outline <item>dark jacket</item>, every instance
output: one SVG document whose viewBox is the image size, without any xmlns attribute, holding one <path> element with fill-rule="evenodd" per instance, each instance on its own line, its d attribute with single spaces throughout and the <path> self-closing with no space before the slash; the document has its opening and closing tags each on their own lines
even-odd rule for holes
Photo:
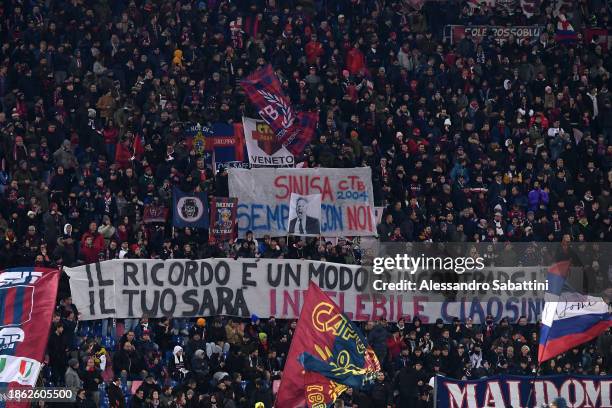
<svg viewBox="0 0 612 408">
<path fill-rule="evenodd" d="M 64 335 L 57 335 L 54 331 L 49 337 L 48 345 L 47 350 L 49 355 L 50 361 L 50 366 L 62 367 L 66 367 L 66 353 L 67 347 L 65 341 Z"/>
<path fill-rule="evenodd" d="M 298 218 L 295 218 L 291 220 L 290 219 L 288 232 L 297 234 L 301 233 L 310 234 L 320 234 L 320 225 L 319 220 L 313 217 L 307 216 L 305 221 L 305 225 L 302 226 L 303 232 L 300 232 L 299 229 Z"/>
<path fill-rule="evenodd" d="M 99 385 L 104 381 L 101 375 L 101 371 L 98 369 L 94 369 L 93 371 L 83 370 L 79 374 L 81 379 L 83 382 L 83 388 L 87 391 L 97 391 Z"/>
<path fill-rule="evenodd" d="M 107 392 L 109 401 L 109 408 L 125 408 L 125 398 L 123 392 L 120 387 L 113 383 L 108 384 Z"/>
</svg>

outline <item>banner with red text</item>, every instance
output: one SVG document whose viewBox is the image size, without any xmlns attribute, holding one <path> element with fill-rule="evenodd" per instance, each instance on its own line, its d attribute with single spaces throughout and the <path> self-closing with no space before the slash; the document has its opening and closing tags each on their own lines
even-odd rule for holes
<svg viewBox="0 0 612 408">
<path fill-rule="evenodd" d="M 293 167 L 295 162 L 293 154 L 278 140 L 271 127 L 265 121 L 244 117 L 243 121 L 244 135 L 250 164 L 254 166 L 289 167 Z"/>
<path fill-rule="evenodd" d="M 321 194 L 321 234 L 326 237 L 349 236 L 372 236 L 376 234 L 376 226 L 374 222 L 374 208 L 371 169 L 367 167 L 358 168 L 279 168 L 233 169 L 229 169 L 229 188 L 230 196 L 238 198 L 238 233 L 241 238 L 249 229 L 258 238 L 268 234 L 274 236 L 286 236 L 288 226 L 290 197 L 293 192 L 302 195 Z"/>
<path fill-rule="evenodd" d="M 401 316 L 409 320 L 417 314 L 425 324 L 440 318 L 450 323 L 455 316 L 464 321 L 469 317 L 476 323 L 484 322 L 486 315 L 492 315 L 497 322 L 504 317 L 515 323 L 523 315 L 530 322 L 536 322 L 544 308 L 544 297 L 536 292 L 524 292 L 521 297 L 502 291 L 485 296 L 478 293 L 461 295 L 446 301 L 430 291 L 376 291 L 374 281 L 381 278 L 368 267 L 306 260 L 247 259 L 161 260 L 121 259 L 65 269 L 70 278 L 73 301 L 79 309 L 82 320 L 109 318 L 138 318 L 144 314 L 156 319 L 163 316 L 188 317 L 219 315 L 249 317 L 253 314 L 288 319 L 298 318 L 309 283 L 313 281 L 335 301 L 349 319 L 361 321 L 385 319 L 396 322 Z M 490 270 L 464 275 L 466 279 L 481 282 L 511 279 L 520 283 L 541 270 L 537 268 L 497 267 Z"/>
</svg>

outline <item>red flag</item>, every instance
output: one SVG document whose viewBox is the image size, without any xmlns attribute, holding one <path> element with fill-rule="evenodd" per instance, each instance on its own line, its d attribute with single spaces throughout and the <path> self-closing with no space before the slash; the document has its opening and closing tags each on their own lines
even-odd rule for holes
<svg viewBox="0 0 612 408">
<path fill-rule="evenodd" d="M 367 341 L 356 326 L 344 315 L 339 307 L 314 283 L 310 282 L 309 288 L 305 295 L 304 302 L 296 330 L 290 347 L 275 406 L 279 408 L 292 408 L 301 407 L 305 404 L 309 407 L 324 407 L 334 402 L 349 386 L 358 389 L 372 380 L 380 369 L 380 365 L 374 353 L 367 345 Z"/>
<path fill-rule="evenodd" d="M 143 215 L 143 221 L 145 224 L 156 223 L 165 223 L 168 217 L 169 209 L 161 205 L 152 203 L 144 206 Z"/>
<path fill-rule="evenodd" d="M 317 112 L 302 112 L 298 114 L 299 124 L 294 131 L 294 135 L 295 141 L 288 140 L 286 144 L 288 149 L 294 154 L 299 154 L 295 152 L 301 153 L 314 137 L 319 116 Z M 288 147 L 292 145 L 292 149 Z"/>
<path fill-rule="evenodd" d="M 294 110 L 283 91 L 280 83 L 273 70 L 271 64 L 251 74 L 247 79 L 242 81 L 241 84 L 250 100 L 257 108 L 262 119 L 271 127 L 279 141 L 294 155 L 300 155 L 312 138 L 317 124 L 318 114 L 310 112 L 298 113 Z"/>
<path fill-rule="evenodd" d="M 134 139 L 133 147 L 134 151 L 134 155 L 133 155 L 136 159 L 141 160 L 145 150 L 144 149 L 144 137 L 138 134 L 135 134 Z"/>
<path fill-rule="evenodd" d="M 319 303 L 331 303 L 337 313 L 341 313 L 340 309 L 334 303 L 318 286 L 311 282 L 305 295 L 304 302 L 289 351 L 287 361 L 281 378 L 281 382 L 276 399 L 275 408 L 292 408 L 303 407 L 306 403 L 307 391 L 312 402 L 319 399 L 327 404 L 334 401 L 328 396 L 334 391 L 335 385 L 333 381 L 327 379 L 320 374 L 313 372 L 306 373 L 299 361 L 299 357 L 306 351 L 313 350 L 315 343 L 331 349 L 336 337 L 331 332 L 316 330 L 311 317 Z"/>
<path fill-rule="evenodd" d="M 0 336 L 3 348 L 0 357 L 0 386 L 6 389 L 27 388 L 32 387 L 36 384 L 42 365 L 55 303 L 60 271 L 43 268 L 26 268 L 8 269 L 0 273 Z M 27 402 L 6 402 L 6 407 L 14 408 L 29 406 Z"/>
<path fill-rule="evenodd" d="M 234 131 L 234 137 L 235 149 L 236 161 L 244 161 L 245 159 L 246 142 L 245 141 L 243 125 L 242 123 L 233 123 Z"/>
</svg>

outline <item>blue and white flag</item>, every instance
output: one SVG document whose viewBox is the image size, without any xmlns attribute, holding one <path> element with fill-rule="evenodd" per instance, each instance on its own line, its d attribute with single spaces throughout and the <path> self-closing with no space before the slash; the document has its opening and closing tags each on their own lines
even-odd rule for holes
<svg viewBox="0 0 612 408">
<path fill-rule="evenodd" d="M 569 262 L 560 262 L 550 268 L 547 276 L 549 287 L 545 297 L 546 301 L 542 315 L 542 325 L 540 333 L 540 341 L 538 355 L 538 361 L 541 363 L 577 346 L 587 342 L 595 338 L 612 326 L 612 321 L 608 305 L 602 298 L 585 295 L 567 289 L 565 284 L 569 271 Z"/>
</svg>

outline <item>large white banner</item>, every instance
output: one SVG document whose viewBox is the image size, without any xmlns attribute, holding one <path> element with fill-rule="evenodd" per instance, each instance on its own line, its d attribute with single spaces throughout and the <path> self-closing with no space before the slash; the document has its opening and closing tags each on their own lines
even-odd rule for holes
<svg viewBox="0 0 612 408">
<path fill-rule="evenodd" d="M 285 147 L 280 142 L 272 129 L 265 121 L 243 117 L 243 126 L 248 155 L 250 164 L 256 166 L 261 166 L 284 167 L 289 166 L 293 167 L 295 162 L 293 154 Z"/>
<path fill-rule="evenodd" d="M 70 278 L 72 296 L 83 320 L 107 318 L 139 318 L 144 314 L 155 318 L 164 316 L 187 317 L 222 315 L 249 317 L 253 314 L 263 317 L 298 318 L 305 292 L 311 279 L 328 294 L 351 319 L 361 321 L 384 318 L 396 322 L 401 316 L 409 320 L 417 314 L 424 323 L 433 322 L 439 317 L 450 323 L 455 316 L 463 320 L 472 317 L 475 323 L 484 322 L 486 315 L 492 315 L 496 321 L 507 316 L 512 322 L 524 315 L 531 322 L 537 321 L 545 304 L 539 293 L 525 292 L 520 298 L 501 292 L 486 294 L 458 295 L 456 299 L 446 300 L 431 292 L 388 291 L 376 292 L 372 290 L 372 282 L 381 276 L 373 274 L 367 267 L 313 261 L 291 260 L 251 259 L 160 260 L 122 259 L 64 269 Z M 471 280 L 486 281 L 493 279 L 510 279 L 520 282 L 530 277 L 536 269 L 496 268 L 478 276 L 462 275 Z"/>
<path fill-rule="evenodd" d="M 257 238 L 269 234 L 276 237 L 286 235 L 289 212 L 290 197 L 293 192 L 302 195 L 318 194 L 322 195 L 321 234 L 326 237 L 347 236 L 371 236 L 376 234 L 376 226 L 374 220 L 374 210 L 371 171 L 369 167 L 343 169 L 337 168 L 283 168 L 229 169 L 229 196 L 238 198 L 238 228 L 239 236 L 244 236 L 247 230 L 251 230 Z"/>
</svg>

